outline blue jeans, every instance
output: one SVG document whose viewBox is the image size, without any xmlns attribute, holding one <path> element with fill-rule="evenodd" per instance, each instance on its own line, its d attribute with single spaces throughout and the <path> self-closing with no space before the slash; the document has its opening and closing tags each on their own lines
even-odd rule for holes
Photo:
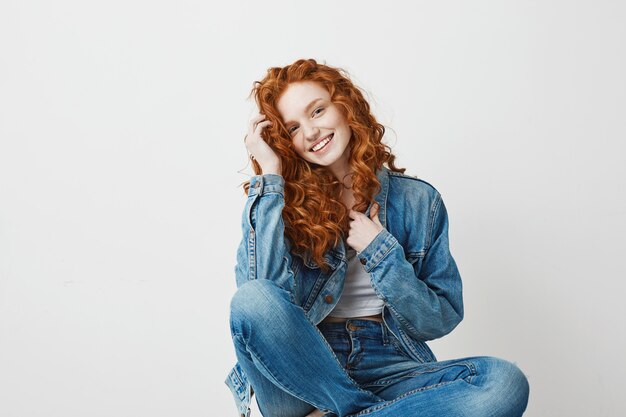
<svg viewBox="0 0 626 417">
<path fill-rule="evenodd" d="M 241 285 L 231 302 L 231 332 L 238 362 L 251 382 L 262 415 L 268 417 L 302 417 L 317 408 L 334 417 L 433 416 L 521 416 L 527 405 L 529 390 L 527 379 L 518 367 L 507 361 L 492 357 L 473 357 L 436 362 L 416 362 L 403 351 L 399 342 L 383 323 L 370 320 L 349 319 L 344 323 L 328 323 L 312 324 L 303 308 L 291 302 L 289 294 L 269 280 L 257 279 Z"/>
</svg>

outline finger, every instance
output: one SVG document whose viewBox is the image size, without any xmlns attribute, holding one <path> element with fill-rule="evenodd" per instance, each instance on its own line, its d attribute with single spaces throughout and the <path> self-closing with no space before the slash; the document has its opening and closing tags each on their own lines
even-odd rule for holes
<svg viewBox="0 0 626 417">
<path fill-rule="evenodd" d="M 262 120 L 267 116 L 261 113 L 258 113 L 250 119 L 250 122 L 258 123 L 258 121 Z"/>
<path fill-rule="evenodd" d="M 370 211 L 370 219 L 374 220 L 375 219 L 377 218 L 377 215 L 379 211 L 379 207 L 377 203 L 374 203 Z"/>
<path fill-rule="evenodd" d="M 250 119 L 249 122 L 250 130 L 254 130 L 255 126 L 260 122 L 265 119 L 265 115 L 261 114 L 258 114 Z"/>
<path fill-rule="evenodd" d="M 372 221 L 381 228 L 385 228 L 384 227 L 381 222 L 379 217 L 380 211 L 380 205 L 376 204 L 376 206 L 375 210 L 371 210 L 376 213 L 372 216 Z"/>
<path fill-rule="evenodd" d="M 273 124 L 269 121 L 263 121 L 258 124 L 254 125 L 251 126 L 248 133 L 249 136 L 259 136 L 261 132 L 267 125 Z"/>
<path fill-rule="evenodd" d="M 266 127 L 272 125 L 272 122 L 267 120 L 257 124 L 254 131 L 256 132 L 254 133 L 259 133 Z"/>
</svg>

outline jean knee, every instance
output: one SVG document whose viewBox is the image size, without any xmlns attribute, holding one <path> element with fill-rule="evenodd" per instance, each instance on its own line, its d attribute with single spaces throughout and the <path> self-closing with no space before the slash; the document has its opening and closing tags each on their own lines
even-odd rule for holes
<svg viewBox="0 0 626 417">
<path fill-rule="evenodd" d="M 243 324 L 253 326 L 265 323 L 272 318 L 284 303 L 290 303 L 289 294 L 283 289 L 276 285 L 273 281 L 262 279 L 258 279 L 249 281 L 241 285 L 233 296 L 230 303 L 230 315 L 231 329 L 233 333 L 240 333 L 240 329 Z"/>
<path fill-rule="evenodd" d="M 513 363 L 503 359 L 492 357 L 486 358 L 488 364 L 489 382 L 486 384 L 487 392 L 492 401 L 493 408 L 502 408 L 501 415 L 521 416 L 527 405 L 529 394 L 529 386 L 528 379 L 518 366 Z"/>
<path fill-rule="evenodd" d="M 515 364 L 508 362 L 510 367 L 509 378 L 512 393 L 514 392 L 513 396 L 516 401 L 516 409 L 520 414 L 526 409 L 530 391 L 528 379 L 521 369 Z"/>
</svg>

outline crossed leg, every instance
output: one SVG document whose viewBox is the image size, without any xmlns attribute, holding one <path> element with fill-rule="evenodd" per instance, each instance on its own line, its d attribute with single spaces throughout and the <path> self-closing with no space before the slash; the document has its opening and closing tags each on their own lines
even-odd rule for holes
<svg viewBox="0 0 626 417">
<path fill-rule="evenodd" d="M 380 356 L 381 363 L 391 362 L 392 370 L 379 369 L 385 377 L 373 379 L 351 377 L 345 368 L 348 361 L 360 357 L 355 350 L 357 339 L 343 352 L 346 345 L 336 344 L 309 321 L 303 309 L 290 302 L 288 293 L 267 280 L 254 280 L 241 286 L 231 302 L 231 330 L 238 360 L 253 386 L 261 414 L 270 417 L 302 417 L 312 414 L 345 417 L 360 416 L 383 417 L 400 415 L 426 417 L 445 416 L 521 416 L 526 407 L 528 396 L 528 382 L 522 372 L 512 363 L 494 357 L 476 357 L 425 363 L 416 362 L 397 351 L 394 357 L 393 344 L 367 342 L 373 357 Z"/>
</svg>

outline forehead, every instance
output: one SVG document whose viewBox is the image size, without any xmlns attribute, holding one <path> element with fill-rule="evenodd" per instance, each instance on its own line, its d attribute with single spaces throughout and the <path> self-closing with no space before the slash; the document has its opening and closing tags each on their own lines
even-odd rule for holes
<svg viewBox="0 0 626 417">
<path fill-rule="evenodd" d="M 309 81 L 290 83 L 278 100 L 276 107 L 284 122 L 286 123 L 306 114 L 308 110 L 307 107 L 319 99 L 327 101 L 330 99 L 330 95 L 324 86 L 318 83 Z"/>
</svg>

